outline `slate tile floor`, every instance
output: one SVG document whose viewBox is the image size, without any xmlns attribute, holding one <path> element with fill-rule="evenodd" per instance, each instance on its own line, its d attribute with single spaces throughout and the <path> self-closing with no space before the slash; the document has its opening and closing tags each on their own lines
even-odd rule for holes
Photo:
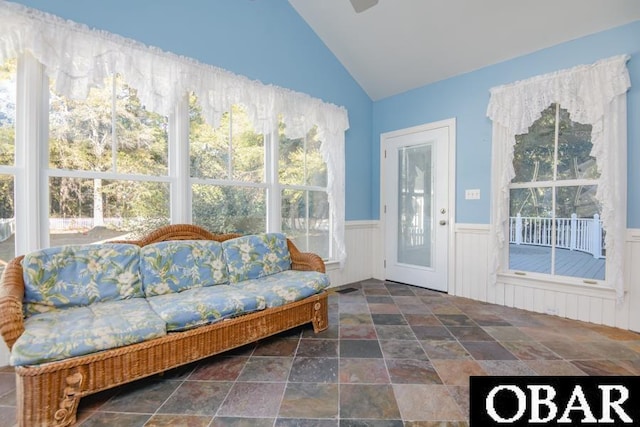
<svg viewBox="0 0 640 427">
<path fill-rule="evenodd" d="M 487 304 L 405 285 L 368 280 L 345 286 L 356 291 L 330 294 L 330 328 L 317 336 L 309 326 L 157 376 L 82 399 L 79 412 L 79 426 L 257 426 L 282 427 L 293 426 L 450 427 L 467 426 L 469 379 L 470 375 L 640 375 L 640 335 L 627 331 Z M 0 426 L 13 425 L 15 420 L 14 376 L 9 368 L 0 369 Z"/>
</svg>

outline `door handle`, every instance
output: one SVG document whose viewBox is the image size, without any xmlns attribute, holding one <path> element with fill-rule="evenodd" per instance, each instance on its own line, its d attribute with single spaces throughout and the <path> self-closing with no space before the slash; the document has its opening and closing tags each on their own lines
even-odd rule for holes
<svg viewBox="0 0 640 427">
<path fill-rule="evenodd" d="M 447 221 L 445 220 L 440 220 L 439 223 L 442 227 L 443 226 L 447 224 Z"/>
</svg>

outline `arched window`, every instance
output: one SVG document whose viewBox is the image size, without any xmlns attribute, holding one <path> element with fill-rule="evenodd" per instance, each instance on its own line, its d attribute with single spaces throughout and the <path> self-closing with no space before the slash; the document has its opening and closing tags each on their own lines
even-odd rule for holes
<svg viewBox="0 0 640 427">
<path fill-rule="evenodd" d="M 626 125 L 626 93 L 631 84 L 626 66 L 629 56 L 623 55 L 491 89 L 487 116 L 493 120 L 492 163 L 492 189 L 489 282 L 490 286 L 515 275 L 525 278 L 551 274 L 564 277 L 566 283 L 614 288 L 620 301 L 624 295 L 624 248 L 626 228 L 626 152 L 627 148 Z M 591 216 L 592 231 L 586 231 L 581 235 L 591 234 L 591 245 L 580 244 L 596 258 L 606 256 L 606 276 L 589 278 L 585 273 L 569 273 L 560 266 L 558 254 L 566 240 L 569 250 L 576 249 L 578 234 L 570 235 L 571 227 L 578 228 Z M 524 240 L 551 249 L 550 255 L 544 255 L 544 268 L 537 272 L 532 267 L 518 268 L 513 264 Z M 600 250 L 592 246 L 598 241 L 592 227 L 597 221 L 603 230 Z"/>
</svg>

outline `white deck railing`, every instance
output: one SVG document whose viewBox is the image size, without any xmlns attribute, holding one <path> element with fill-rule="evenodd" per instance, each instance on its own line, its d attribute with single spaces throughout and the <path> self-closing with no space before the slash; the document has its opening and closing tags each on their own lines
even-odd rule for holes
<svg viewBox="0 0 640 427">
<path fill-rule="evenodd" d="M 603 253 L 604 245 L 604 232 L 599 215 L 595 214 L 593 218 L 577 218 L 577 214 L 572 214 L 571 218 L 558 218 L 554 219 L 537 217 L 521 217 L 519 213 L 516 217 L 510 217 L 509 236 L 509 243 L 543 246 L 552 246 L 552 239 L 553 225 L 555 220 L 555 247 L 564 249 L 575 250 L 592 254 L 596 258 L 605 258 Z"/>
<path fill-rule="evenodd" d="M 49 231 L 68 231 L 89 230 L 93 228 L 95 223 L 94 219 L 89 217 L 81 217 L 77 218 L 49 218 Z M 1 242 L 9 238 L 15 231 L 15 218 L 10 218 L 4 219 L 0 218 L 0 242 Z M 123 218 L 104 218 L 102 225 L 108 225 L 118 227 L 123 225 Z"/>
</svg>

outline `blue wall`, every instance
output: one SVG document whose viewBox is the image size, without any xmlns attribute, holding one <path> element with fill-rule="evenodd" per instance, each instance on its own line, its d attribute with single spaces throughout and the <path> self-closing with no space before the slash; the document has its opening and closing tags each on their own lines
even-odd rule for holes
<svg viewBox="0 0 640 427">
<path fill-rule="evenodd" d="M 373 103 L 361 88 L 286 0 L 194 0 L 187 3 L 173 0 L 92 0 L 17 0 L 22 4 L 120 35 L 264 82 L 296 90 L 347 108 L 351 127 L 346 136 L 346 220 L 379 219 L 380 176 L 379 141 L 381 133 L 454 117 L 457 121 L 456 198 L 456 222 L 487 224 L 490 218 L 489 199 L 490 195 L 491 123 L 486 114 L 490 88 L 499 85 L 625 53 L 633 56 L 628 64 L 633 86 L 628 94 L 628 227 L 640 228 L 640 100 L 640 21 L 563 44 L 423 87 Z M 481 200 L 464 200 L 464 189 L 480 188 Z"/>
<path fill-rule="evenodd" d="M 350 128 L 346 134 L 346 220 L 364 220 L 372 218 L 371 205 L 372 185 L 371 180 L 372 101 L 312 30 L 286 0 L 195 0 L 184 2 L 173 0 L 111 0 L 107 1 L 69 0 L 17 0 L 20 4 L 47 12 L 95 28 L 108 31 L 173 53 L 190 57 L 207 64 L 213 65 L 267 84 L 272 84 L 305 93 L 328 102 L 345 107 L 349 113 Z"/>
<path fill-rule="evenodd" d="M 455 117 L 457 137 L 456 148 L 456 221 L 460 223 L 472 223 L 487 224 L 490 220 L 490 208 L 491 122 L 486 116 L 490 88 L 541 74 L 560 70 L 621 54 L 631 54 L 631 59 L 628 63 L 632 86 L 628 94 L 628 228 L 640 228 L 640 20 L 630 24 L 565 43 L 524 56 L 426 86 L 389 98 L 374 103 L 373 123 L 372 178 L 372 211 L 375 218 L 379 217 L 379 137 L 381 133 Z M 464 189 L 477 188 L 481 189 L 481 200 L 464 200 Z"/>
</svg>

